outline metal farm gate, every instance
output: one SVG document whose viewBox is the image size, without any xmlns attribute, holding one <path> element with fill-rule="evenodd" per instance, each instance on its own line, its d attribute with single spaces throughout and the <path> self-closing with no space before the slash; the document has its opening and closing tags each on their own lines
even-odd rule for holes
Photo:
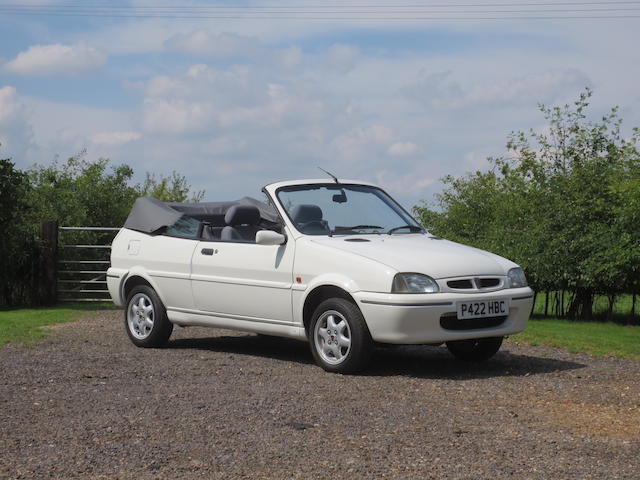
<svg viewBox="0 0 640 480">
<path fill-rule="evenodd" d="M 59 250 L 57 276 L 57 294 L 59 302 L 102 302 L 111 300 L 106 284 L 106 272 L 110 265 L 111 240 L 120 229 L 111 227 L 82 227 L 58 226 Z"/>
</svg>

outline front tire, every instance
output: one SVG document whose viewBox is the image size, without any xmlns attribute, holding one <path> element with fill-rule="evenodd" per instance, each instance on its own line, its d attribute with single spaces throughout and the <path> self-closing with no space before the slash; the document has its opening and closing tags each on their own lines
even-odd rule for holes
<svg viewBox="0 0 640 480">
<path fill-rule="evenodd" d="M 324 301 L 314 310 L 309 329 L 309 341 L 312 354 L 316 363 L 326 371 L 337 373 L 352 373 L 362 370 L 369 362 L 373 348 L 373 342 L 362 313 L 354 303 L 342 298 L 332 298 Z"/>
<path fill-rule="evenodd" d="M 138 347 L 155 348 L 163 346 L 168 341 L 173 329 L 173 325 L 168 319 L 165 307 L 155 291 L 150 287 L 145 285 L 141 285 L 133 288 L 128 296 L 124 317 L 125 328 L 131 341 Z"/>
<path fill-rule="evenodd" d="M 448 349 L 456 358 L 464 361 L 473 362 L 483 362 L 494 356 L 500 348 L 504 337 L 490 337 L 485 338 L 462 340 L 445 342 Z"/>
</svg>

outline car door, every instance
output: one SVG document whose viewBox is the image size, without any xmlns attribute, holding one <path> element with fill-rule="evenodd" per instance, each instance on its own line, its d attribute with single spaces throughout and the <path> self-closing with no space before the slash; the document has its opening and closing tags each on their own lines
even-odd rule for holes
<svg viewBox="0 0 640 480">
<path fill-rule="evenodd" d="M 136 239 L 130 240 L 126 247 L 127 256 L 136 264 L 142 266 L 155 283 L 158 293 L 163 300 L 167 308 L 194 308 L 190 282 L 190 264 L 198 241 L 194 239 L 183 238 L 161 235 L 156 236 L 145 236 L 142 240 Z"/>
<path fill-rule="evenodd" d="M 260 245 L 253 243 L 241 243 L 218 241 L 200 241 L 193 254 L 191 279 L 194 301 L 197 309 L 226 317 L 247 319 L 259 322 L 282 324 L 292 324 L 291 294 L 293 261 L 295 242 L 289 235 L 287 242 L 282 245 Z"/>
</svg>

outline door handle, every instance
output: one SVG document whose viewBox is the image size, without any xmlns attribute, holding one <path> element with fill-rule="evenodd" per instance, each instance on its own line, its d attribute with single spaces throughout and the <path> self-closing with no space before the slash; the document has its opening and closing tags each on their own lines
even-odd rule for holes
<svg viewBox="0 0 640 480">
<path fill-rule="evenodd" d="M 209 255 L 210 256 L 214 254 L 214 249 L 210 248 L 204 248 L 201 250 L 201 254 L 205 255 Z"/>
</svg>

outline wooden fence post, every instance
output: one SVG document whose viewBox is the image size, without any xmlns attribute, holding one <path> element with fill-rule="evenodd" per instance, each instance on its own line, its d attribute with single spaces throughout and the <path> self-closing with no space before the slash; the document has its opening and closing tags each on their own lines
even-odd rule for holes
<svg viewBox="0 0 640 480">
<path fill-rule="evenodd" d="M 45 305 L 55 305 L 57 302 L 57 273 L 58 227 L 57 221 L 43 221 L 41 224 L 41 254 L 40 281 L 41 303 Z"/>
</svg>

